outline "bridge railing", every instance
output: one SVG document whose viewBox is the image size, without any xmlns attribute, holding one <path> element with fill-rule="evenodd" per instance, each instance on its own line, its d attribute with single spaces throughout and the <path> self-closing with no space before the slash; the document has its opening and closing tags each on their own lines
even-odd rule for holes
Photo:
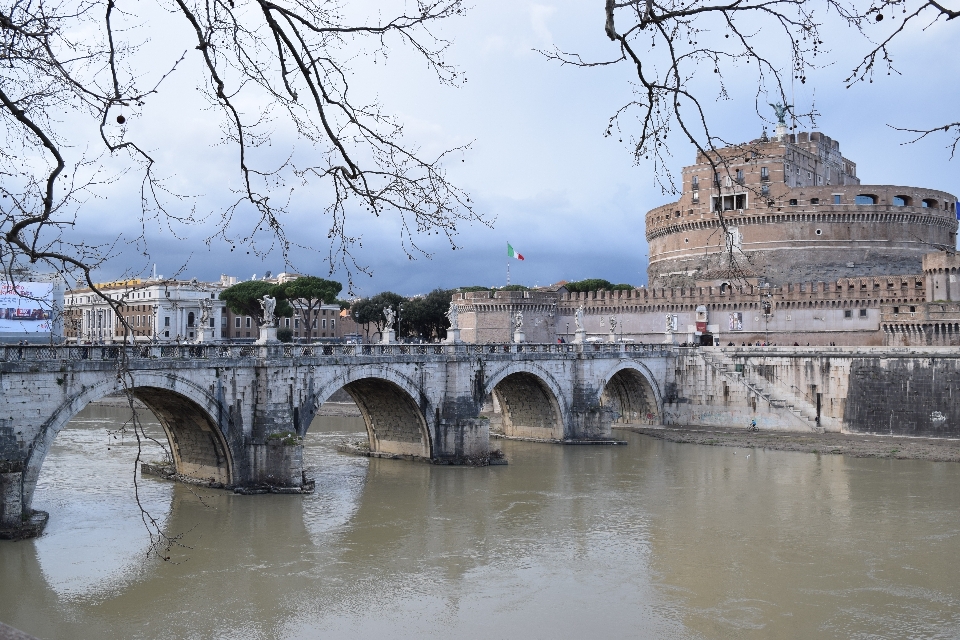
<svg viewBox="0 0 960 640">
<path fill-rule="evenodd" d="M 598 343 L 581 344 L 527 343 L 474 343 L 438 344 L 434 343 L 396 344 L 316 344 L 312 345 L 282 344 L 260 345 L 245 343 L 222 343 L 179 345 L 69 345 L 65 346 L 13 345 L 0 345 L 0 362 L 31 361 L 117 361 L 121 359 L 184 360 L 229 359 L 270 359 L 360 356 L 383 357 L 445 355 L 540 354 L 615 354 L 622 353 L 667 354 L 676 348 L 669 344 Z"/>
</svg>

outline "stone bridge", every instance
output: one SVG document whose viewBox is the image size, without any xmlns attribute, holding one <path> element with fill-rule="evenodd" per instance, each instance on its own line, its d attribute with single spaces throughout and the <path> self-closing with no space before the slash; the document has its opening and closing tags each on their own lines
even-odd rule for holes
<svg viewBox="0 0 960 640">
<path fill-rule="evenodd" d="M 155 414 L 167 435 L 178 478 L 222 487 L 297 490 L 304 485 L 301 442 L 321 404 L 342 387 L 357 403 L 366 424 L 371 454 L 443 463 L 485 462 L 490 456 L 489 421 L 479 416 L 485 400 L 494 395 L 502 411 L 504 435 L 559 442 L 609 439 L 613 422 L 651 424 L 663 421 L 663 388 L 675 350 L 670 345 L 596 344 L 254 345 L 0 347 L 0 537 L 20 537 L 39 534 L 46 516 L 31 509 L 32 499 L 45 457 L 60 430 L 88 403 L 127 388 Z"/>
</svg>

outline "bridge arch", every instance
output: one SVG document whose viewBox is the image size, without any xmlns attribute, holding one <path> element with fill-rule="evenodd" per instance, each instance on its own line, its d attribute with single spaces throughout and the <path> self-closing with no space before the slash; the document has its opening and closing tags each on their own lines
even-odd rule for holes
<svg viewBox="0 0 960 640">
<path fill-rule="evenodd" d="M 344 372 L 324 384 L 316 394 L 316 409 L 336 391 L 343 388 L 357 404 L 365 423 L 371 451 L 385 454 L 409 456 L 416 458 L 429 459 L 433 458 L 433 444 L 430 425 L 431 421 L 432 403 L 412 380 L 391 368 L 373 365 L 361 367 L 350 367 Z M 309 424 L 302 426 L 301 436 L 306 434 Z"/>
<path fill-rule="evenodd" d="M 630 361 L 621 361 L 608 371 L 601 381 L 599 399 L 601 406 L 612 409 L 617 415 L 616 424 L 661 424 L 663 419 L 663 406 L 662 395 L 655 377 L 646 365 L 640 362 Z"/>
<path fill-rule="evenodd" d="M 560 386 L 550 373 L 533 363 L 521 361 L 509 365 L 490 375 L 485 383 L 484 395 L 493 394 L 500 406 L 504 432 L 507 436 L 556 440 L 565 439 L 568 413 L 564 395 Z"/>
<path fill-rule="evenodd" d="M 231 485 L 236 477 L 233 458 L 225 436 L 219 426 L 220 404 L 208 390 L 171 374 L 148 371 L 130 372 L 133 395 L 147 406 L 160 423 L 167 437 L 177 473 L 201 481 Z M 24 505 L 30 507 L 43 462 L 57 435 L 75 415 L 90 403 L 124 389 L 115 376 L 85 388 L 63 402 L 45 423 L 34 441 L 25 464 L 23 491 Z"/>
</svg>

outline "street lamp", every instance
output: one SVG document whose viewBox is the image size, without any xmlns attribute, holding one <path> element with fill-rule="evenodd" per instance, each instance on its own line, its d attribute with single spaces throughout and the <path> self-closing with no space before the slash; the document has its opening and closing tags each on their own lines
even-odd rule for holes
<svg viewBox="0 0 960 640">
<path fill-rule="evenodd" d="M 401 336 L 401 323 L 403 315 L 403 304 L 402 302 L 398 304 L 397 323 L 397 338 L 399 343 Z"/>
</svg>

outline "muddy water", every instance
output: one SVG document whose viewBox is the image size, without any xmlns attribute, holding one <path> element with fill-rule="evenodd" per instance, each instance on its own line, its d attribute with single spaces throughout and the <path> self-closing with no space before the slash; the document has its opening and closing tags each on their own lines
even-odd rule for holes
<svg viewBox="0 0 960 640">
<path fill-rule="evenodd" d="M 50 511 L 49 529 L 41 539 L 0 544 L 0 620 L 44 638 L 351 638 L 363 637 L 552 638 L 755 638 L 960 637 L 960 464 L 851 458 L 670 443 L 624 432 L 628 447 L 577 447 L 503 442 L 509 467 L 450 468 L 350 457 L 334 452 L 338 441 L 361 438 L 362 423 L 353 418 L 323 418 L 311 428 L 306 454 L 318 482 L 313 496 L 241 496 L 150 479 L 140 480 L 141 501 L 182 544 L 167 563 L 145 555 L 148 541 L 133 499 L 132 445 L 107 434 L 123 422 L 122 410 L 89 406 L 59 437 L 45 464 L 34 506 Z"/>
</svg>

